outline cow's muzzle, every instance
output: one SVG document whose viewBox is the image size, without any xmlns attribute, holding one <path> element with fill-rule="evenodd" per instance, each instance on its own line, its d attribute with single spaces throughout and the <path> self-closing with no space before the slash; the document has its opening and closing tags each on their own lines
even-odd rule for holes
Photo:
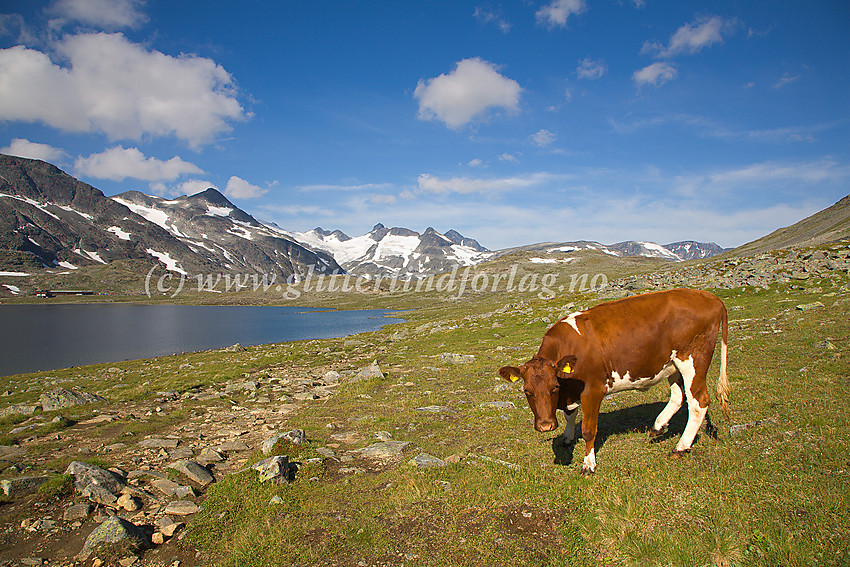
<svg viewBox="0 0 850 567">
<path fill-rule="evenodd" d="M 546 420 L 539 420 L 535 421 L 535 429 L 540 432 L 550 432 L 558 428 L 558 424 L 557 419 L 548 419 Z"/>
</svg>

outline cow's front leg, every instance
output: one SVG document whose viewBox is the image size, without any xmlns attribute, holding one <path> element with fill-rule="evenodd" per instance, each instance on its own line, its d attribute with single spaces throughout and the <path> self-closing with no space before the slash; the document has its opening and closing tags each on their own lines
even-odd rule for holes
<svg viewBox="0 0 850 567">
<path fill-rule="evenodd" d="M 595 440 L 597 433 L 598 418 L 602 397 L 593 395 L 588 397 L 582 396 L 582 403 L 583 414 L 582 425 L 582 436 L 586 444 L 586 455 L 584 459 L 581 472 L 582 476 L 588 476 L 594 473 L 596 468 L 595 449 Z"/>
<path fill-rule="evenodd" d="M 560 440 L 561 444 L 564 446 L 570 445 L 575 439 L 575 423 L 577 412 L 577 406 L 571 409 L 567 408 L 564 411 L 566 417 L 565 422 L 565 428 Z"/>
</svg>

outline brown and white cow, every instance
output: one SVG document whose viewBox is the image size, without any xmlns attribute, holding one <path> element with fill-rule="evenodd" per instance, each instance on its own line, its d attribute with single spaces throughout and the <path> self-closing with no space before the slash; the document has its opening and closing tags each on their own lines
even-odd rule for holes
<svg viewBox="0 0 850 567">
<path fill-rule="evenodd" d="M 605 303 L 563 318 L 548 330 L 536 355 L 520 367 L 504 366 L 498 372 L 505 379 L 512 382 L 522 379 L 525 393 L 534 416 L 534 427 L 542 433 L 558 428 L 556 409 L 563 409 L 568 419 L 563 437 L 565 444 L 573 441 L 576 409 L 582 407 L 582 436 L 587 445 L 581 474 L 595 473 L 596 463 L 594 446 L 601 402 L 607 394 L 633 389 L 646 390 L 665 379 L 670 385 L 670 399 L 655 421 L 650 437 L 661 434 L 686 397 L 689 411 L 687 425 L 672 455 L 680 455 L 689 451 L 710 403 L 706 377 L 714 351 L 718 332 L 722 331 L 720 376 L 716 389 L 725 418 L 729 419 L 729 386 L 726 371 L 727 345 L 727 311 L 722 301 L 711 293 L 689 289 L 656 292 Z"/>
</svg>

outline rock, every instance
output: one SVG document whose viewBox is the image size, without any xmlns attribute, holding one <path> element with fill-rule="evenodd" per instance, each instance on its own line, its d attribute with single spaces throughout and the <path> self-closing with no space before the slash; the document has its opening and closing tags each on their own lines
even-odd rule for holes
<svg viewBox="0 0 850 567">
<path fill-rule="evenodd" d="M 164 535 L 160 532 L 156 532 L 151 535 L 151 540 L 154 545 L 161 545 L 164 543 L 165 539 Z"/>
<path fill-rule="evenodd" d="M 140 510 L 143 506 L 141 500 L 129 494 L 124 494 L 117 499 L 117 506 L 127 511 L 131 512 Z"/>
<path fill-rule="evenodd" d="M 238 441 L 227 441 L 218 445 L 211 447 L 214 450 L 227 453 L 237 451 L 247 451 L 251 449 L 245 443 Z"/>
<path fill-rule="evenodd" d="M 156 448 L 173 449 L 178 448 L 179 440 L 175 438 L 149 438 L 143 440 L 138 443 L 139 446 L 145 448 Z"/>
<path fill-rule="evenodd" d="M 411 443 L 403 441 L 385 441 L 383 442 L 375 443 L 363 449 L 359 449 L 359 453 L 365 458 L 381 461 L 388 461 L 400 459 L 403 455 L 403 451 Z"/>
<path fill-rule="evenodd" d="M 123 480 L 117 475 L 98 466 L 78 461 L 73 461 L 67 468 L 64 474 L 70 474 L 74 476 L 74 483 L 77 490 L 82 491 L 90 485 L 96 485 L 101 487 L 113 494 L 119 493 L 124 485 Z"/>
<path fill-rule="evenodd" d="M 63 520 L 69 522 L 87 519 L 92 510 L 92 505 L 89 503 L 82 503 L 73 505 L 67 508 L 63 514 Z"/>
<path fill-rule="evenodd" d="M 40 397 L 40 402 L 44 412 L 51 411 L 64 408 L 91 403 L 106 401 L 106 399 L 97 395 L 85 392 L 75 392 L 59 387 L 48 392 L 42 393 Z"/>
<path fill-rule="evenodd" d="M 452 353 L 442 353 L 440 358 L 441 362 L 445 363 L 456 364 L 469 364 L 473 362 L 475 358 L 473 355 L 468 355 Z"/>
<path fill-rule="evenodd" d="M 195 497 L 195 492 L 192 487 L 181 485 L 168 479 L 154 479 L 150 484 L 157 489 L 162 492 L 167 496 L 175 496 L 180 498 Z"/>
<path fill-rule="evenodd" d="M 215 481 L 213 475 L 204 467 L 195 461 L 187 460 L 182 460 L 169 464 L 167 468 L 173 469 L 183 474 L 191 480 L 205 487 Z"/>
<path fill-rule="evenodd" d="M 307 401 L 312 400 L 319 399 L 319 397 L 315 392 L 309 391 L 311 392 L 302 392 L 294 394 L 293 398 L 298 401 Z"/>
<path fill-rule="evenodd" d="M 447 466 L 447 463 L 441 459 L 425 453 L 421 453 L 409 461 L 409 464 L 418 468 L 438 468 Z"/>
<path fill-rule="evenodd" d="M 377 378 L 383 378 L 383 373 L 376 360 L 371 365 L 360 369 L 356 375 L 349 382 L 355 382 Z"/>
<path fill-rule="evenodd" d="M 27 404 L 14 404 L 0 410 L 0 418 L 4 418 L 13 415 L 32 415 L 40 406 Z"/>
<path fill-rule="evenodd" d="M 169 502 L 164 511 L 166 514 L 180 516 L 185 516 L 195 514 L 200 511 L 200 507 L 193 502 L 186 500 L 177 500 L 175 501 Z"/>
<path fill-rule="evenodd" d="M 95 484 L 90 484 L 81 491 L 82 496 L 89 498 L 94 503 L 112 507 L 116 506 L 118 498 L 111 492 L 102 486 Z"/>
<path fill-rule="evenodd" d="M 824 307 L 823 303 L 819 301 L 814 302 L 806 304 L 802 304 L 796 305 L 796 310 L 807 311 Z"/>
<path fill-rule="evenodd" d="M 200 462 L 219 462 L 224 460 L 226 458 L 221 453 L 214 449 L 210 448 L 204 448 L 198 456 L 197 459 Z"/>
<path fill-rule="evenodd" d="M 508 401 L 495 401 L 491 402 L 485 402 L 480 405 L 483 407 L 492 407 L 502 409 L 516 409 L 516 405 L 512 402 Z"/>
<path fill-rule="evenodd" d="M 183 522 L 175 522 L 170 516 L 166 515 L 156 520 L 155 523 L 161 533 L 162 533 L 167 537 L 171 537 L 185 525 Z"/>
<path fill-rule="evenodd" d="M 139 527 L 128 521 L 116 516 L 112 516 L 95 529 L 89 536 L 77 558 L 82 561 L 86 561 L 100 544 L 115 544 L 127 541 L 131 548 L 137 551 L 149 547 L 149 543 L 146 535 Z"/>
<path fill-rule="evenodd" d="M 388 441 L 392 440 L 392 434 L 386 431 L 379 431 L 374 433 L 373 437 L 379 440 L 380 441 Z"/>
<path fill-rule="evenodd" d="M 281 504 L 284 502 L 282 498 L 278 495 L 274 495 L 270 500 L 269 503 L 272 504 Z"/>
<path fill-rule="evenodd" d="M 222 349 L 226 352 L 242 352 L 246 350 L 246 348 L 242 346 L 238 343 L 235 344 L 229 347 Z"/>
<path fill-rule="evenodd" d="M 306 433 L 301 429 L 295 429 L 290 431 L 272 436 L 264 441 L 261 446 L 261 450 L 265 454 L 271 453 L 275 445 L 279 440 L 285 440 L 297 445 L 303 445 L 306 441 Z"/>
<path fill-rule="evenodd" d="M 457 413 L 457 411 L 450 407 L 437 405 L 429 406 L 415 408 L 414 412 L 415 411 L 435 413 Z"/>
<path fill-rule="evenodd" d="M 332 370 L 327 372 L 323 375 L 322 380 L 324 384 L 329 385 L 338 384 L 341 379 L 341 375 L 337 372 Z"/>
<path fill-rule="evenodd" d="M 262 483 L 273 479 L 277 482 L 289 481 L 293 480 L 296 467 L 293 463 L 290 463 L 287 456 L 280 456 L 278 455 L 261 460 L 250 468 L 259 472 L 259 479 Z"/>
<path fill-rule="evenodd" d="M 46 476 L 36 476 L 32 477 L 22 477 L 0 480 L 0 488 L 5 496 L 9 498 L 14 499 L 33 493 L 43 484 L 48 481 L 50 477 Z"/>
<path fill-rule="evenodd" d="M 748 429 L 768 424 L 775 424 L 777 420 L 774 418 L 765 418 L 767 419 L 758 420 L 751 422 L 743 424 L 739 424 L 730 426 L 730 435 L 736 435 Z"/>
<path fill-rule="evenodd" d="M 522 467 L 516 464 L 483 455 L 479 455 L 470 453 L 468 456 L 469 458 L 482 460 L 503 466 L 516 471 L 522 470 Z"/>
</svg>

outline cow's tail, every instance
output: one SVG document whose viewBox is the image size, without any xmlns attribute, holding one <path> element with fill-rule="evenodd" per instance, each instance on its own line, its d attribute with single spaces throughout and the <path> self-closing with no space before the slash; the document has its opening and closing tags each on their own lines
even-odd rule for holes
<svg viewBox="0 0 850 567">
<path fill-rule="evenodd" d="M 717 386 L 717 395 L 720 400 L 723 415 L 728 423 L 731 421 L 731 413 L 729 404 L 730 388 L 727 373 L 727 351 L 728 329 L 728 318 L 725 306 L 722 311 L 721 322 L 721 357 L 720 374 Z"/>
</svg>

